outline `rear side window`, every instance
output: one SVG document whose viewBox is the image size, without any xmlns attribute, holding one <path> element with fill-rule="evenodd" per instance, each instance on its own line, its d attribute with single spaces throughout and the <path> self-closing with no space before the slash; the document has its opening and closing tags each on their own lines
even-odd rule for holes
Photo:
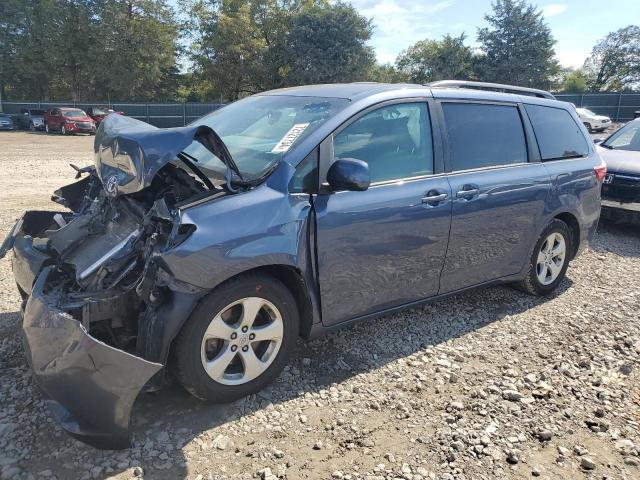
<svg viewBox="0 0 640 480">
<path fill-rule="evenodd" d="M 527 152 L 525 136 L 521 118 L 517 107 L 506 105 L 463 103 L 442 103 L 444 113 L 450 148 L 451 171 L 455 171 L 527 162 Z"/>
<path fill-rule="evenodd" d="M 570 113 L 563 109 L 537 105 L 525 105 L 526 111 L 531 121 L 543 161 L 556 160 L 585 156 L 589 153 L 588 145 L 580 128 L 574 120 Z"/>
</svg>

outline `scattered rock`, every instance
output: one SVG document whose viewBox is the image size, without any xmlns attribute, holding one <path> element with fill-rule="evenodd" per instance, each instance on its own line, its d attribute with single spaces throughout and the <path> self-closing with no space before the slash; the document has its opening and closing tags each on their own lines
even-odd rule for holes
<svg viewBox="0 0 640 480">
<path fill-rule="evenodd" d="M 582 457 L 581 456 L 581 460 L 580 464 L 583 469 L 588 470 L 593 470 L 597 467 L 596 466 L 595 462 L 590 458 L 586 456 Z"/>
<path fill-rule="evenodd" d="M 504 390 L 502 393 L 503 398 L 510 401 L 516 402 L 520 401 L 523 397 L 523 395 L 519 392 L 515 390 Z"/>
</svg>

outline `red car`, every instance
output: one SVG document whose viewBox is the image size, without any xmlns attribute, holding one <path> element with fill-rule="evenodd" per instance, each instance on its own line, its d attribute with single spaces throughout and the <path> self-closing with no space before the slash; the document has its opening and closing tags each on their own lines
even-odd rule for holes
<svg viewBox="0 0 640 480">
<path fill-rule="evenodd" d="M 112 113 L 123 115 L 125 113 L 120 111 L 117 112 L 112 109 L 105 107 L 88 107 L 86 111 L 89 116 L 94 120 L 97 127 L 106 116 Z"/>
<path fill-rule="evenodd" d="M 76 108 L 52 108 L 45 112 L 44 118 L 45 132 L 50 133 L 57 131 L 64 135 L 76 133 L 87 133 L 93 135 L 96 131 L 96 126 L 94 120 L 86 114 L 83 110 Z"/>
</svg>

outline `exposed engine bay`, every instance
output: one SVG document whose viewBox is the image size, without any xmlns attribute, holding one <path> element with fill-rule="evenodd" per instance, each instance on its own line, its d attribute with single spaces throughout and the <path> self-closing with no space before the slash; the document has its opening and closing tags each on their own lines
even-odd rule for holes
<svg viewBox="0 0 640 480">
<path fill-rule="evenodd" d="M 32 238 L 33 249 L 49 257 L 42 265 L 52 266 L 45 289 L 47 296 L 54 296 L 57 307 L 80 321 L 91 335 L 108 344 L 135 354 L 141 351 L 137 346 L 139 321 L 149 307 L 159 303 L 167 292 L 168 279 L 163 279 L 154 260 L 160 252 L 178 244 L 195 227 L 180 225 L 176 206 L 207 191 L 203 184 L 180 168 L 170 163 L 164 166 L 154 178 L 150 186 L 136 193 L 114 197 L 108 196 L 94 168 L 84 169 L 87 176 L 78 182 L 56 191 L 52 199 L 68 208 L 72 212 L 31 212 L 23 220 L 23 232 Z"/>
</svg>

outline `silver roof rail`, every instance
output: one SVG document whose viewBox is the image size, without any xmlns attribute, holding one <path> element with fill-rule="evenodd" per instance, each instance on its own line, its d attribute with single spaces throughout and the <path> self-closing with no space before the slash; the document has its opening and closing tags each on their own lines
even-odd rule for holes
<svg viewBox="0 0 640 480">
<path fill-rule="evenodd" d="M 494 83 L 454 80 L 442 80 L 425 84 L 430 87 L 445 88 L 463 88 L 470 89 L 494 91 L 507 93 L 520 94 L 550 99 L 555 99 L 555 97 L 549 92 L 542 90 L 525 87 Z"/>
</svg>

